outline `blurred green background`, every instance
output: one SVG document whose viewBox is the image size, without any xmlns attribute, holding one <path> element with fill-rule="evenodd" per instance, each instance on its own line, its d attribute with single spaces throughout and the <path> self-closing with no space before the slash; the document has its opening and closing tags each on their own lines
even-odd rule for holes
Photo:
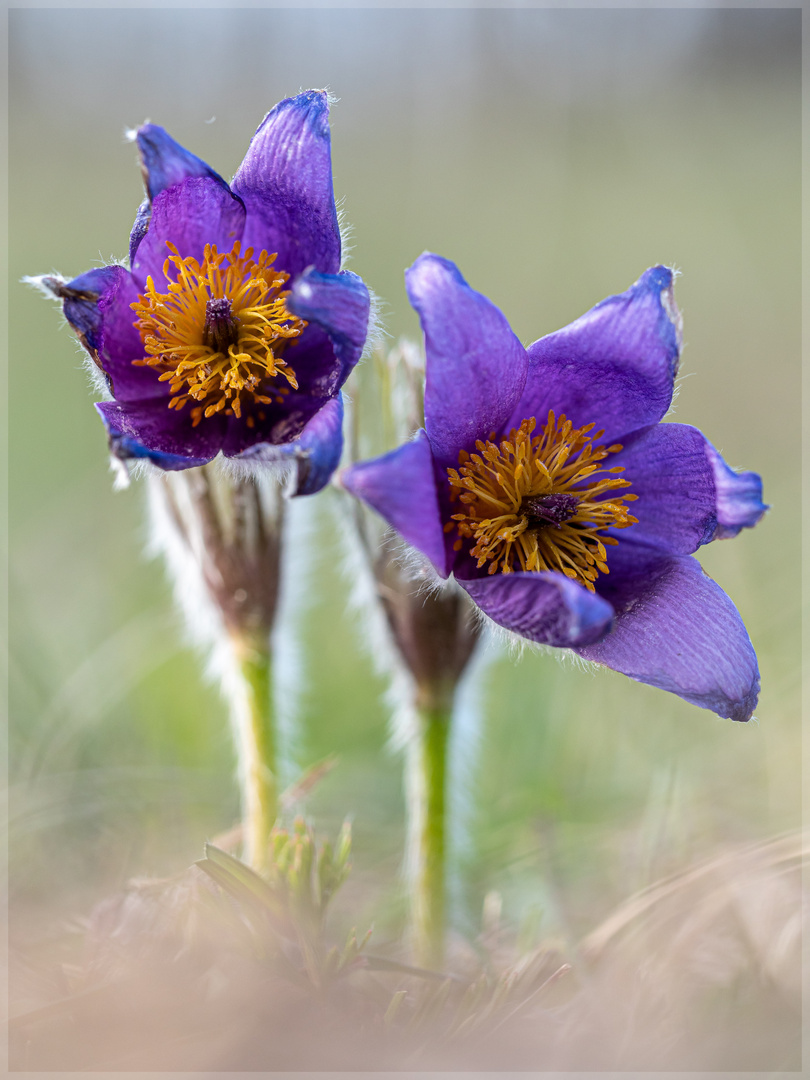
<svg viewBox="0 0 810 1080">
<path fill-rule="evenodd" d="M 387 332 L 417 336 L 418 324 L 404 293 L 402 271 L 426 247 L 456 261 L 472 286 L 499 303 L 524 343 L 562 326 L 660 261 L 677 267 L 686 346 L 675 419 L 700 426 L 732 465 L 760 470 L 772 511 L 755 531 L 701 551 L 703 565 L 735 599 L 759 652 L 763 689 L 756 722 L 739 726 L 615 674 L 586 672 L 537 653 L 494 655 L 469 695 L 479 712 L 478 753 L 486 768 L 469 763 L 468 836 L 458 862 L 458 926 L 474 928 L 487 890 L 499 889 L 510 922 L 575 940 L 636 889 L 727 844 L 764 838 L 799 826 L 799 715 L 800 13 L 796 10 L 50 10 L 10 12 L 11 280 L 56 269 L 69 276 L 124 254 L 142 183 L 125 129 L 150 118 L 230 177 L 265 111 L 302 88 L 328 86 L 339 99 L 332 112 L 334 183 L 352 231 L 350 265 L 378 293 Z M 218 690 L 201 680 L 202 660 L 187 648 L 160 564 L 148 561 L 142 485 L 113 494 L 102 427 L 92 407 L 78 349 L 55 306 L 13 283 L 10 310 L 10 488 L 12 563 L 11 890 L 16 938 L 29 941 L 136 875 L 172 873 L 200 855 L 203 840 L 233 825 L 238 810 L 229 737 Z M 386 749 L 388 716 L 357 618 L 345 612 L 349 588 L 326 494 L 301 511 L 309 540 L 294 566 L 300 670 L 295 739 L 302 766 L 335 752 L 340 760 L 307 805 L 318 826 L 330 832 L 349 814 L 356 824 L 354 923 L 375 922 L 381 939 L 399 928 L 403 808 L 400 759 Z"/>
</svg>

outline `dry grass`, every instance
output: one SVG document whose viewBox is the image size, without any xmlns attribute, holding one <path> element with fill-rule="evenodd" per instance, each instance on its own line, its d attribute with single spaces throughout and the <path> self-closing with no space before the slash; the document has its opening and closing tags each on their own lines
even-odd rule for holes
<svg viewBox="0 0 810 1080">
<path fill-rule="evenodd" d="M 760 844 L 726 850 L 630 897 L 565 956 L 549 941 L 518 957 L 510 933 L 490 915 L 477 941 L 457 945 L 448 973 L 438 975 L 409 968 L 401 949 L 375 955 L 373 940 L 335 952 L 328 932 L 315 938 L 302 932 L 294 912 L 264 921 L 251 906 L 218 887 L 196 867 L 169 881 L 135 881 L 55 939 L 15 953 L 10 1062 L 12 1069 L 243 1071 L 253 1070 L 490 1069 L 790 1070 L 800 1068 L 801 871 L 809 853 L 806 837 L 792 833 Z"/>
</svg>

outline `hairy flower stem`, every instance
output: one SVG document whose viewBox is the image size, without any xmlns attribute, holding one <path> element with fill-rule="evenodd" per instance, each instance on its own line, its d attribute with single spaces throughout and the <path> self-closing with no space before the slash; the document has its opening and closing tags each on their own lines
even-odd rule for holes
<svg viewBox="0 0 810 1080">
<path fill-rule="evenodd" d="M 232 719 L 237 750 L 241 793 L 243 833 L 243 858 L 258 874 L 268 871 L 270 861 L 270 834 L 278 815 L 278 795 L 275 734 L 272 700 L 272 656 L 268 641 L 232 636 L 231 640 L 239 679 L 232 695 Z"/>
<path fill-rule="evenodd" d="M 411 781 L 408 794 L 408 811 L 411 834 L 413 867 L 412 892 L 412 925 L 417 963 L 428 968 L 441 968 L 444 962 L 446 907 L 446 818 L 447 750 L 452 711 L 449 704 L 430 703 L 417 708 L 417 728 L 411 750 Z"/>
<path fill-rule="evenodd" d="M 216 665 L 223 677 L 223 692 L 229 710 L 239 769 L 245 859 L 257 871 L 267 868 L 269 835 L 278 812 L 276 727 L 273 712 L 271 641 L 278 608 L 285 509 L 281 478 L 270 473 L 253 476 L 235 476 L 214 464 L 150 477 L 150 502 L 155 548 L 163 551 L 175 582 L 176 594 L 194 638 L 214 651 Z"/>
</svg>

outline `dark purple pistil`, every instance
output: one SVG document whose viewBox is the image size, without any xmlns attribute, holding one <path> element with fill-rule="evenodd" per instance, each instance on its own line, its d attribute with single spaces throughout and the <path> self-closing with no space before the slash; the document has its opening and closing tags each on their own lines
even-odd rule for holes
<svg viewBox="0 0 810 1080">
<path fill-rule="evenodd" d="M 220 353 L 227 354 L 230 346 L 238 342 L 238 324 L 231 314 L 232 307 L 230 299 L 224 298 L 215 298 L 207 301 L 205 320 L 203 331 L 203 344 Z"/>
<path fill-rule="evenodd" d="M 563 523 L 567 521 L 575 515 L 579 501 L 577 497 L 571 494 L 561 493 L 554 493 L 543 496 L 525 497 L 521 506 L 521 510 L 527 517 L 530 528 L 554 527 L 559 529 Z"/>
</svg>

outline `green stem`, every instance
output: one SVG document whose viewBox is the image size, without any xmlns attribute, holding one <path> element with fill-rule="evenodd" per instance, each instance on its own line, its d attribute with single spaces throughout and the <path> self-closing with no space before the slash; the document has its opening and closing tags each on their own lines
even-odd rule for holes
<svg viewBox="0 0 810 1080">
<path fill-rule="evenodd" d="M 278 814 L 278 797 L 275 736 L 272 702 L 272 660 L 269 642 L 234 637 L 233 646 L 239 677 L 238 698 L 233 704 L 233 716 L 238 756 L 243 832 L 243 859 L 260 874 L 269 868 L 269 848 L 270 834 Z"/>
<path fill-rule="evenodd" d="M 412 899 L 412 913 L 414 940 L 417 962 L 425 968 L 442 968 L 444 958 L 446 903 L 446 822 L 447 748 L 452 711 L 449 705 L 429 705 L 417 709 L 418 729 L 413 747 L 409 813 L 415 863 Z"/>
</svg>

